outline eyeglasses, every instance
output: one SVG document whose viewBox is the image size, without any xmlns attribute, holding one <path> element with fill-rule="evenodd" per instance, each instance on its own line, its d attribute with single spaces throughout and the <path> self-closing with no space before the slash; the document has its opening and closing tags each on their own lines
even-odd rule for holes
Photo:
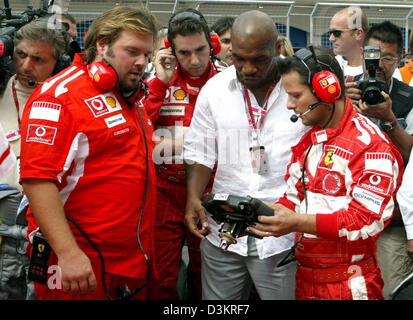
<svg viewBox="0 0 413 320">
<path fill-rule="evenodd" d="M 398 58 L 396 57 L 381 57 L 380 60 L 383 64 L 389 65 L 394 64 L 397 60 L 398 62 Z"/>
<path fill-rule="evenodd" d="M 328 32 L 329 36 L 334 35 L 334 37 L 338 38 L 341 37 L 342 33 L 346 31 L 355 31 L 358 29 L 356 28 L 354 29 L 341 29 L 329 30 Z"/>
</svg>

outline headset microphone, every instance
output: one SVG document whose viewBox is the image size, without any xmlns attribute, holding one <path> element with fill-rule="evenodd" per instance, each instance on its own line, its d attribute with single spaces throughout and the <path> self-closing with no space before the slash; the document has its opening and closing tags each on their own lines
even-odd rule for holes
<svg viewBox="0 0 413 320">
<path fill-rule="evenodd" d="M 290 121 L 294 122 L 294 123 L 301 117 L 305 115 L 316 108 L 318 106 L 321 104 L 326 103 L 321 101 L 310 105 L 308 109 L 308 110 L 303 113 L 298 115 L 296 114 L 295 114 L 290 117 Z"/>
<path fill-rule="evenodd" d="M 43 82 L 39 82 L 35 80 L 31 79 L 28 80 L 28 85 L 32 87 L 36 86 L 37 85 L 45 83 Z"/>
</svg>

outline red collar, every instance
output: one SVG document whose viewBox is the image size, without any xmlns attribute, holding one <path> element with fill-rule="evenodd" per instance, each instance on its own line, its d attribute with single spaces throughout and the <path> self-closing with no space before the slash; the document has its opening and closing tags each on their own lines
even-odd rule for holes
<svg viewBox="0 0 413 320">
<path fill-rule="evenodd" d="M 74 57 L 73 62 L 72 64 L 83 69 L 85 69 L 87 64 L 85 59 L 86 55 L 83 53 L 76 53 Z"/>
<path fill-rule="evenodd" d="M 217 73 L 211 61 L 209 64 L 205 72 L 199 77 L 195 78 L 191 77 L 188 73 L 183 70 L 178 63 L 177 69 L 171 82 L 169 83 L 178 83 L 179 85 L 186 93 L 194 95 L 198 95 L 199 91 L 188 88 L 188 86 L 196 88 L 201 89 L 209 79 Z"/>
<path fill-rule="evenodd" d="M 340 135 L 343 131 L 348 122 L 357 114 L 353 109 L 351 102 L 347 97 L 345 100 L 345 111 L 341 120 L 337 128 L 331 128 L 323 129 L 318 125 L 312 127 L 301 139 L 298 144 L 291 148 L 295 154 L 300 154 L 305 152 L 311 143 L 313 145 L 327 141 L 336 136 Z"/>
<path fill-rule="evenodd" d="M 344 128 L 354 115 L 356 111 L 354 111 L 350 100 L 347 97 L 345 100 L 345 110 L 341 120 L 339 124 L 336 128 L 331 128 L 323 129 L 319 126 L 314 126 L 312 130 L 310 130 L 312 144 L 316 144 L 321 143 L 341 134 Z"/>
</svg>

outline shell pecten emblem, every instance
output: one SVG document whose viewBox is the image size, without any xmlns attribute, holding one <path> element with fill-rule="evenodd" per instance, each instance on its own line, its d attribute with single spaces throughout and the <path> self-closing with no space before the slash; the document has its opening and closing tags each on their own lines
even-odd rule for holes
<svg viewBox="0 0 413 320">
<path fill-rule="evenodd" d="M 111 107 L 111 108 L 115 108 L 116 106 L 116 100 L 112 97 L 108 96 L 106 97 L 105 98 L 105 99 L 107 103 L 107 105 Z"/>
<path fill-rule="evenodd" d="M 173 94 L 174 98 L 177 100 L 184 100 L 186 96 L 186 94 L 184 90 L 183 89 L 180 89 L 176 90 Z"/>
<path fill-rule="evenodd" d="M 332 85 L 328 87 L 328 92 L 332 94 L 336 92 L 337 91 L 336 86 Z"/>
</svg>

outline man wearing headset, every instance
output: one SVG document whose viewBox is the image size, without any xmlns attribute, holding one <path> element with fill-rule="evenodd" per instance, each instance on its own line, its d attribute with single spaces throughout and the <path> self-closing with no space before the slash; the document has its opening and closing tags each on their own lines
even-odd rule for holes
<svg viewBox="0 0 413 320">
<path fill-rule="evenodd" d="M 4 92 L 0 97 L 0 109 L 1 117 L 0 121 L 16 156 L 20 157 L 20 137 L 21 139 L 20 125 L 21 119 L 26 102 L 39 83 L 43 82 L 52 75 L 59 57 L 65 53 L 66 43 L 62 32 L 46 27 L 48 25 L 34 21 L 19 29 L 14 40 L 14 54 L 13 58 L 15 65 L 16 73 L 12 76 L 8 82 Z M 0 180 L 0 183 L 5 183 L 21 191 L 18 174 L 19 170 L 17 164 L 16 167 Z"/>
<path fill-rule="evenodd" d="M 8 299 L 25 299 L 27 290 L 26 277 L 23 271 L 27 266 L 28 260 L 27 255 L 21 253 L 16 249 L 20 246 L 24 246 L 27 241 L 24 236 L 24 230 L 26 223 L 23 219 L 16 221 L 17 210 L 22 197 L 22 188 L 19 182 L 21 142 L 21 119 L 27 100 L 39 84 L 55 73 L 61 64 L 61 57 L 65 55 L 67 46 L 64 35 L 60 30 L 49 28 L 46 23 L 36 20 L 25 25 L 18 30 L 14 38 L 14 51 L 13 60 L 15 68 L 15 74 L 7 81 L 4 92 L 0 92 L 0 122 L 11 149 L 17 159 L 8 171 L 0 176 L 0 196 L 2 211 L 0 221 L 3 238 L 0 256 L 0 286 L 1 298 Z M 20 228 L 22 232 L 12 232 Z M 4 264 L 3 261 L 10 261 Z"/>
<path fill-rule="evenodd" d="M 216 21 L 212 27 L 212 30 L 218 34 L 220 40 L 221 48 L 221 52 L 216 56 L 220 59 L 217 62 L 224 67 L 232 66 L 233 62 L 232 56 L 231 35 L 231 30 L 233 23 L 235 19 L 234 17 L 225 16 L 220 18 Z"/>
<path fill-rule="evenodd" d="M 367 118 L 354 111 L 350 99 L 345 97 L 343 72 L 332 55 L 324 54 L 314 55 L 314 50 L 302 49 L 281 63 L 282 82 L 288 94 L 288 108 L 296 113 L 295 120 L 301 118 L 303 124 L 313 127 L 292 150 L 293 154 L 286 175 L 288 189 L 284 196 L 275 204 L 273 217 L 259 217 L 260 223 L 250 229 L 259 236 L 280 236 L 296 231 L 295 255 L 298 260 L 296 294 L 296 299 L 383 299 L 382 291 L 383 283 L 376 256 L 376 240 L 391 219 L 394 205 L 393 197 L 400 183 L 403 169 L 403 163 L 400 153 L 385 134 Z"/>
<path fill-rule="evenodd" d="M 182 158 L 182 146 L 185 133 L 190 124 L 199 92 L 206 82 L 218 72 L 211 59 L 219 50 L 219 39 L 217 35 L 210 33 L 207 23 L 201 13 L 193 9 L 185 9 L 173 15 L 169 21 L 166 48 L 158 51 L 153 62 L 156 72 L 148 81 L 149 87 L 149 94 L 143 103 L 155 127 L 159 142 L 155 151 L 154 159 L 157 164 L 158 187 L 157 209 L 155 229 L 155 262 L 159 270 L 159 281 L 151 287 L 151 299 L 178 299 L 178 293 L 176 288 L 182 249 L 185 239 L 188 246 L 191 267 L 191 271 L 197 295 L 200 299 L 200 264 L 199 241 L 187 231 L 184 225 L 184 217 L 186 193 L 185 176 L 185 170 Z"/>
<path fill-rule="evenodd" d="M 36 283 L 35 294 L 37 299 L 114 299 L 120 297 L 145 298 L 144 290 L 153 255 L 153 230 L 155 202 L 155 171 L 151 157 L 153 146 L 150 138 L 153 132 L 150 122 L 143 107 L 136 102 L 142 97 L 141 78 L 152 50 L 157 28 L 156 18 L 146 10 L 118 6 L 97 17 L 90 28 L 85 43 L 85 56 L 77 55 L 72 65 L 41 85 L 28 101 L 22 122 L 21 182 L 29 200 L 30 206 L 27 216 L 29 224 L 28 236 L 33 243 L 33 252 L 42 253 L 47 245 L 43 238 L 47 240 L 52 250 L 49 265 L 59 267 L 61 277 L 54 275 L 54 279 L 45 279 L 46 285 Z M 36 265 L 32 273 L 38 272 L 42 269 Z"/>
</svg>

